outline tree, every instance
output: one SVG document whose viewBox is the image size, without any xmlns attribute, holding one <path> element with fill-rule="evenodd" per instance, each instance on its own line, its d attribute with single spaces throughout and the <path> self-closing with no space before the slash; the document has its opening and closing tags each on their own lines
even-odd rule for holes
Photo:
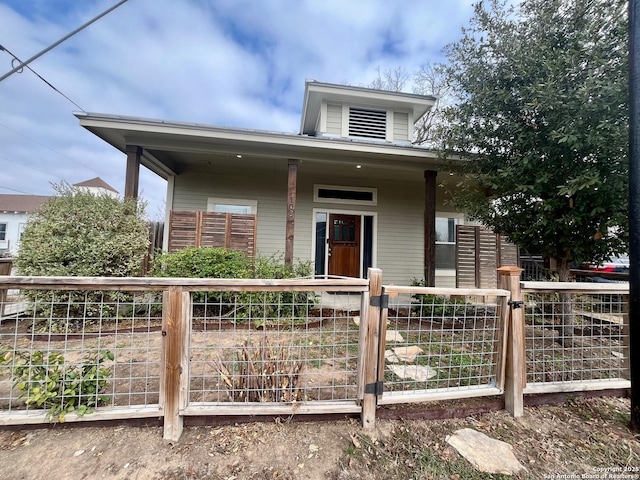
<svg viewBox="0 0 640 480">
<path fill-rule="evenodd" d="M 627 250 L 628 241 L 627 196 L 628 182 L 627 31 L 626 0 L 524 0 L 519 7 L 509 6 L 501 0 L 476 3 L 473 19 L 460 40 L 446 48 L 448 63 L 444 68 L 445 75 L 456 97 L 454 103 L 445 109 L 445 122 L 439 130 L 438 138 L 443 152 L 465 159 L 466 190 L 453 201 L 472 216 L 525 249 L 556 260 L 559 280 L 568 280 L 570 263 L 602 260 Z"/>
<path fill-rule="evenodd" d="M 119 277 L 139 275 L 142 262 L 148 249 L 148 229 L 144 215 L 144 206 L 133 200 L 122 200 L 106 195 L 96 195 L 77 191 L 68 184 L 53 185 L 58 194 L 45 203 L 29 220 L 24 230 L 16 263 L 18 272 L 23 275 L 66 276 L 110 276 Z"/>
<path fill-rule="evenodd" d="M 415 124 L 413 143 L 425 146 L 433 146 L 434 137 L 437 125 L 441 124 L 443 109 L 450 102 L 449 87 L 445 82 L 442 65 L 426 61 L 413 73 L 412 92 L 421 95 L 432 95 L 436 97 L 436 104 Z M 366 87 L 395 92 L 404 92 L 411 77 L 404 67 L 400 66 L 393 69 L 389 68 L 382 70 L 379 66 L 376 70 L 377 76 Z"/>
</svg>

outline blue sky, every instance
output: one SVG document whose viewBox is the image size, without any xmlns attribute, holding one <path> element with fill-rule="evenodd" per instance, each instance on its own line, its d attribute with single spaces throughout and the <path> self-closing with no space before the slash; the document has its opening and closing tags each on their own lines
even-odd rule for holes
<svg viewBox="0 0 640 480">
<path fill-rule="evenodd" d="M 472 16 L 472 0 L 131 0 L 31 64 L 32 68 L 86 111 L 228 126 L 290 132 L 298 131 L 305 79 L 365 86 L 375 78 L 377 69 L 402 67 L 411 73 L 426 61 L 442 61 L 442 47 L 460 38 L 462 28 Z M 0 193 L 53 194 L 50 183 L 76 183 L 98 175 L 122 193 L 124 184 L 125 156 L 80 127 L 72 112 L 79 109 L 26 70 L 0 82 Z M 0 0 L 0 45 L 25 60 L 116 3 L 116 0 Z M 141 196 L 149 201 L 148 215 L 158 218 L 164 206 L 165 182 L 143 168 L 141 175 Z M 12 70 L 10 55 L 0 51 L 0 75 Z"/>
</svg>

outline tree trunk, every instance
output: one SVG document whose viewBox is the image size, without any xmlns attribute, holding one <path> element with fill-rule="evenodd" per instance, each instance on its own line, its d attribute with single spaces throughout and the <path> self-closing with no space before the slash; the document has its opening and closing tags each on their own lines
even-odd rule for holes
<svg viewBox="0 0 640 480">
<path fill-rule="evenodd" d="M 574 305 L 574 294 L 562 292 L 558 294 L 560 304 L 558 309 L 556 309 L 554 316 L 559 316 L 559 330 L 560 336 L 559 341 L 563 347 L 569 347 L 573 344 L 575 312 Z M 558 278 L 560 282 L 568 282 L 571 280 L 570 275 L 570 265 L 568 259 L 564 258 L 557 263 L 557 268 Z"/>
</svg>

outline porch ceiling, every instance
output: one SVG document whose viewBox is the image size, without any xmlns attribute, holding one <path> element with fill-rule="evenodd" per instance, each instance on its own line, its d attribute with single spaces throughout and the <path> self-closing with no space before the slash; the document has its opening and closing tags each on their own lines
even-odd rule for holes
<svg viewBox="0 0 640 480">
<path fill-rule="evenodd" d="M 129 117 L 118 117 L 100 114 L 77 114 L 82 126 L 124 153 L 127 145 L 135 145 L 143 148 L 141 163 L 165 178 L 169 175 L 176 174 L 193 165 L 225 158 L 234 158 L 238 155 L 258 161 L 262 159 L 294 159 L 337 164 L 358 164 L 384 169 L 412 171 L 442 169 L 446 163 L 433 152 L 420 147 L 313 137 L 302 135 L 207 126 L 196 124 L 175 123 Z"/>
</svg>

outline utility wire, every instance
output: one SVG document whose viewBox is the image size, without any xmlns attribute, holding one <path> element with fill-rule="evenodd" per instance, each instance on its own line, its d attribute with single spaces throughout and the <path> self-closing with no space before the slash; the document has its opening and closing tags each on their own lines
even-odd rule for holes
<svg viewBox="0 0 640 480">
<path fill-rule="evenodd" d="M 122 0 L 105 11 L 79 27 L 56 42 L 30 58 L 16 67 L 12 70 L 1 77 L 0 78 L 0 82 L 12 75 L 14 73 L 20 70 L 32 62 L 68 39 L 85 28 L 109 13 L 129 0 Z"/>
<path fill-rule="evenodd" d="M 63 93 L 54 86 L 39 74 L 33 70 L 30 66 L 26 65 L 26 69 L 27 68 L 45 83 L 55 91 L 61 95 L 83 112 L 85 112 L 85 110 Z M 7 48 L 0 44 L 0 51 L 5 51 L 15 59 L 19 62 L 23 62 L 19 58 L 10 51 Z"/>
<path fill-rule="evenodd" d="M 79 164 L 89 169 L 95 173 L 100 174 L 97 170 L 89 165 L 82 162 L 76 159 L 70 157 L 64 154 L 59 152 L 52 148 L 42 143 L 19 132 L 5 125 L 0 123 L 0 127 L 2 127 L 18 135 L 51 151 L 61 156 Z"/>
<path fill-rule="evenodd" d="M 30 195 L 33 195 L 29 193 L 19 190 L 18 190 L 4 186 L 0 185 L 0 188 L 12 191 L 19 193 Z"/>
<path fill-rule="evenodd" d="M 50 173 L 32 166 L 23 164 L 19 162 L 0 155 L 0 159 L 9 162 L 16 164 L 22 167 L 24 167 L 43 173 L 47 175 L 56 177 L 62 179 L 60 180 L 64 180 L 64 178 L 56 174 Z"/>
</svg>

